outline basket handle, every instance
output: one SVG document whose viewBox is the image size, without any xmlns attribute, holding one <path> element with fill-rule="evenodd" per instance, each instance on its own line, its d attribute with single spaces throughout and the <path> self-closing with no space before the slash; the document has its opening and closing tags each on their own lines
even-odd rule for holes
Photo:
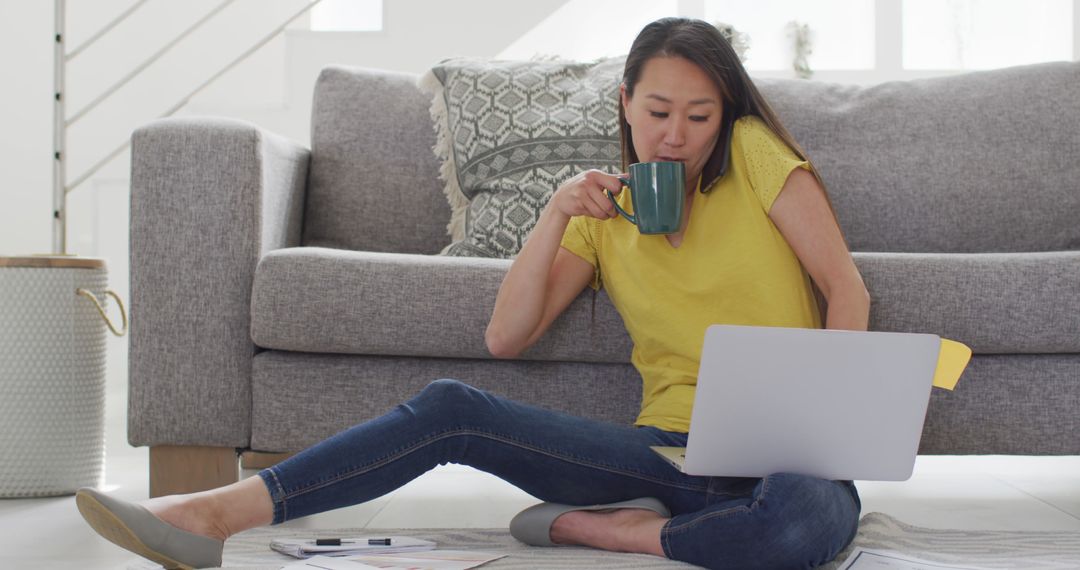
<svg viewBox="0 0 1080 570">
<path fill-rule="evenodd" d="M 94 302 L 95 306 L 111 332 L 117 337 L 121 337 L 126 334 L 128 327 L 128 319 L 124 305 L 117 293 L 110 289 L 105 289 L 105 294 L 113 297 L 116 301 L 120 310 L 122 321 L 122 330 L 118 332 L 105 312 L 103 307 L 95 295 L 86 289 L 80 288 L 76 290 L 76 295 L 84 296 L 90 299 Z"/>
</svg>

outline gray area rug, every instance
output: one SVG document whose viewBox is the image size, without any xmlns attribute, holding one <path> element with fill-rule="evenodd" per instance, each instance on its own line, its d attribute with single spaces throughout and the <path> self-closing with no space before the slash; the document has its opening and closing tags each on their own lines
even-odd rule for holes
<svg viewBox="0 0 1080 570">
<path fill-rule="evenodd" d="M 990 568 L 1056 569 L 1080 569 L 1080 531 L 974 531 L 930 529 L 908 525 L 882 513 L 869 513 L 862 518 L 859 532 L 853 544 L 832 563 L 822 566 L 821 570 L 835 570 L 855 547 L 892 550 L 932 561 Z M 522 570 L 587 568 L 591 570 L 634 570 L 689 569 L 698 567 L 653 556 L 613 553 L 581 547 L 540 548 L 523 545 L 511 537 L 506 529 L 325 529 L 325 534 L 339 536 L 344 534 L 412 536 L 436 541 L 441 547 L 496 552 L 509 555 L 482 567 L 493 570 Z M 298 530 L 264 527 L 239 534 L 227 540 L 223 567 L 241 570 L 278 570 L 295 559 L 270 551 L 268 544 L 272 538 L 287 536 L 313 536 L 324 533 L 311 529 Z M 144 561 L 126 566 L 130 570 L 143 570 L 161 567 Z"/>
</svg>

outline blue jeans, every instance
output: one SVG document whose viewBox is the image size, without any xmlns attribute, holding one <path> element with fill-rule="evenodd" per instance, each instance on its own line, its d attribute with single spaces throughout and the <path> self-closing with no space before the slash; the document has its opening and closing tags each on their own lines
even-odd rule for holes
<svg viewBox="0 0 1080 570">
<path fill-rule="evenodd" d="M 411 399 L 381 417 L 347 429 L 260 473 L 274 503 L 274 523 L 368 501 L 398 488 L 439 464 L 461 463 L 498 476 L 543 501 L 579 505 L 602 504 L 649 496 L 658 498 L 671 510 L 673 518 L 661 529 L 661 541 L 666 557 L 710 568 L 811 568 L 835 558 L 855 537 L 861 505 L 854 485 L 849 481 L 831 481 L 793 474 L 776 474 L 761 478 L 701 477 L 682 474 L 649 449 L 650 445 L 685 446 L 686 434 L 666 432 L 653 427 L 624 426 L 585 419 L 512 401 L 452 380 L 436 380 Z"/>
</svg>

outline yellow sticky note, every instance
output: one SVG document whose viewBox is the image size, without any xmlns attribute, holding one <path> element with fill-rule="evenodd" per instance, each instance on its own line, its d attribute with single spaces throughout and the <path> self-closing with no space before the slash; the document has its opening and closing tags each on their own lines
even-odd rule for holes
<svg viewBox="0 0 1080 570">
<path fill-rule="evenodd" d="M 938 361 L 933 382 L 933 386 L 952 391 L 970 360 L 972 352 L 969 347 L 959 342 L 942 338 Z"/>
</svg>

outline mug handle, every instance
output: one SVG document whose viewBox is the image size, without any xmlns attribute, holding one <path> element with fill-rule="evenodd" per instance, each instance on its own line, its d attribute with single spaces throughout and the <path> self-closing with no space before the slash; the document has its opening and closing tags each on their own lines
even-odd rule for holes
<svg viewBox="0 0 1080 570">
<path fill-rule="evenodd" d="M 619 214 L 620 214 L 634 225 L 637 225 L 635 216 L 628 213 L 619 206 L 616 201 L 613 194 L 608 190 L 607 195 Z M 632 188 L 630 184 L 630 177 L 617 177 L 621 181 L 632 191 Z"/>
</svg>

